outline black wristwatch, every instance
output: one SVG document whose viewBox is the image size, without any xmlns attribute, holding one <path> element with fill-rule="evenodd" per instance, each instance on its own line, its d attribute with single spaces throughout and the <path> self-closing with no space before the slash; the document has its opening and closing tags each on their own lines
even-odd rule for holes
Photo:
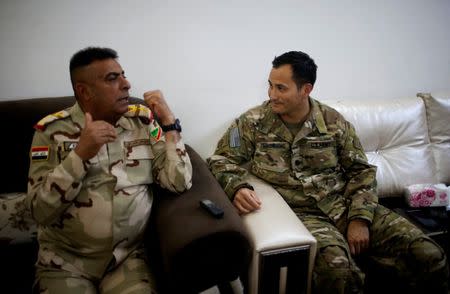
<svg viewBox="0 0 450 294">
<path fill-rule="evenodd" d="M 182 130 L 181 125 L 179 119 L 175 119 L 175 122 L 173 124 L 167 125 L 161 125 L 162 130 L 165 132 L 166 132 L 170 131 L 175 130 L 179 132 L 183 131 Z"/>
</svg>

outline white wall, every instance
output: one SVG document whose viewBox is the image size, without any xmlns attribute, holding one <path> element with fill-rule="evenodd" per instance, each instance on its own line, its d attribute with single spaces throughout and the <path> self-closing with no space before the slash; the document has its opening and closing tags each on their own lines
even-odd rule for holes
<svg viewBox="0 0 450 294">
<path fill-rule="evenodd" d="M 450 0 L 380 0 L 376 1 L 324 0 L 308 1 L 222 0 L 164 0 L 108 1 L 78 0 L 0 0 L 0 99 L 71 95 L 67 63 L 74 52 L 89 45 L 108 46 L 117 50 L 122 64 L 132 85 L 131 95 L 140 96 L 148 89 L 162 89 L 184 127 L 183 138 L 205 158 L 211 154 L 218 139 L 232 119 L 248 108 L 265 100 L 267 78 L 273 57 L 289 50 L 301 50 L 310 54 L 319 66 L 318 77 L 313 96 L 319 99 L 355 98 L 364 99 L 376 99 L 383 97 L 413 96 L 419 91 L 449 90 L 450 86 Z"/>
</svg>

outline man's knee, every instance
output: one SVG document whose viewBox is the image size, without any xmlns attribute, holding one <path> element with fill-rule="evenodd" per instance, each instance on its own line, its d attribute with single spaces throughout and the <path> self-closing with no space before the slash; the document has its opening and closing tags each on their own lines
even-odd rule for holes
<svg viewBox="0 0 450 294">
<path fill-rule="evenodd" d="M 99 286 L 100 293 L 107 294 L 114 294 L 127 292 L 128 293 L 156 293 L 155 288 L 155 280 L 153 274 L 147 264 L 145 256 L 139 253 L 141 252 L 136 252 L 131 255 L 113 271 L 110 272 L 104 277 Z"/>
<path fill-rule="evenodd" d="M 67 294 L 77 294 L 81 293 L 90 294 L 97 294 L 96 288 L 91 281 L 83 278 L 77 277 L 38 277 L 33 288 L 33 293 L 56 294 L 62 293 Z"/>
<path fill-rule="evenodd" d="M 350 258 L 347 251 L 340 246 L 328 246 L 321 248 L 316 259 L 314 272 L 313 276 L 316 292 L 325 293 L 329 290 L 326 289 L 332 289 L 338 293 L 358 293 L 362 291 L 364 283 L 364 274 Z"/>
<path fill-rule="evenodd" d="M 432 272 L 441 271 L 447 268 L 447 258 L 442 248 L 434 242 L 427 238 L 420 238 L 413 241 L 409 246 L 410 260 L 411 265 L 418 266 L 421 272 Z"/>
<path fill-rule="evenodd" d="M 415 269 L 415 273 L 410 284 L 420 291 L 427 291 L 430 293 L 448 293 L 448 286 L 449 270 L 446 256 L 442 248 L 428 238 L 421 238 L 416 240 L 415 240 L 410 244 L 409 249 L 410 254 L 407 258 L 411 258 L 408 263 L 412 269 Z"/>
<path fill-rule="evenodd" d="M 350 261 L 345 250 L 339 246 L 335 245 L 332 245 L 321 248 L 319 253 L 317 257 L 316 264 L 319 267 L 323 267 L 333 269 L 348 269 L 350 265 Z"/>
</svg>

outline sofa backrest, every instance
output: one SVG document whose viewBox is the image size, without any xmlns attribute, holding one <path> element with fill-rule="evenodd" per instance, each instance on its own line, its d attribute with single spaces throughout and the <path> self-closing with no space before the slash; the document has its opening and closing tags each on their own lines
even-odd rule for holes
<svg viewBox="0 0 450 294">
<path fill-rule="evenodd" d="M 5 175 L 1 180 L 1 193 L 22 192 L 26 192 L 27 188 L 27 184 L 29 163 L 29 153 L 34 131 L 33 126 L 42 118 L 49 114 L 66 108 L 75 102 L 74 97 L 54 97 L 52 98 L 39 98 L 19 100 L 4 101 L 0 101 L 0 111 L 2 143 L 0 146 L 0 152 L 3 156 L 3 174 Z"/>
<path fill-rule="evenodd" d="M 340 112 L 354 125 L 370 163 L 378 166 L 377 173 L 378 191 L 379 197 L 391 197 L 403 195 L 405 187 L 412 184 L 425 183 L 438 183 L 436 175 L 437 169 L 428 133 L 427 118 L 427 112 L 423 100 L 417 97 L 413 98 L 377 100 L 368 101 L 364 100 L 358 101 L 352 100 L 322 101 Z"/>
</svg>

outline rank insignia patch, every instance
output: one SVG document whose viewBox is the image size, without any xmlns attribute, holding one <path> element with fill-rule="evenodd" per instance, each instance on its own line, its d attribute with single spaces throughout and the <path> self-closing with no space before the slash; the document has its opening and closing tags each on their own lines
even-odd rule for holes
<svg viewBox="0 0 450 294">
<path fill-rule="evenodd" d="M 31 158 L 33 161 L 44 160 L 48 160 L 49 151 L 49 147 L 47 146 L 36 146 L 31 148 Z"/>
<path fill-rule="evenodd" d="M 34 127 L 35 129 L 43 131 L 46 129 L 47 125 L 57 120 L 65 118 L 69 116 L 70 115 L 68 111 L 63 110 L 49 115 L 48 115 L 39 121 Z"/>
<path fill-rule="evenodd" d="M 143 105 L 139 104 L 133 104 L 128 106 L 128 110 L 124 115 L 127 117 L 139 117 L 143 123 L 148 124 L 153 120 L 153 115 L 150 109 L 147 107 Z"/>
</svg>

